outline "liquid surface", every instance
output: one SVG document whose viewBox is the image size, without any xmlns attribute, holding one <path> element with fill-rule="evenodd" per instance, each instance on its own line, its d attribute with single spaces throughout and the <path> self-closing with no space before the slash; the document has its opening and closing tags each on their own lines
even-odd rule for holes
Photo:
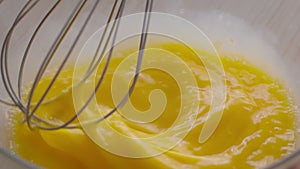
<svg viewBox="0 0 300 169">
<path fill-rule="evenodd" d="M 30 131 L 26 124 L 20 122 L 24 117 L 21 113 L 17 113 L 13 119 L 14 124 L 11 129 L 14 133 L 12 137 L 12 148 L 15 153 L 27 160 L 46 168 L 95 168 L 116 169 L 120 168 L 129 169 L 143 168 L 147 169 L 160 168 L 223 168 L 260 168 L 269 164 L 291 152 L 295 149 L 295 110 L 284 87 L 274 80 L 267 74 L 257 69 L 242 58 L 238 59 L 231 59 L 225 56 L 221 58 L 226 75 L 227 98 L 222 119 L 213 135 L 204 143 L 199 143 L 198 138 L 211 104 L 211 94 L 209 77 L 202 63 L 188 48 L 178 44 L 163 44 L 158 47 L 176 54 L 183 59 L 193 72 L 198 83 L 198 89 L 200 93 L 199 108 L 199 113 L 196 124 L 184 140 L 174 148 L 160 155 L 151 158 L 139 159 L 126 158 L 114 155 L 102 149 L 97 145 L 80 129 L 64 129 L 49 131 L 35 129 Z M 163 115 L 158 119 L 148 124 L 136 125 L 123 119 L 118 113 L 109 118 L 113 121 L 121 121 L 126 125 L 118 130 L 126 129 L 133 133 L 141 133 L 146 136 L 161 133 L 171 125 L 176 118 L 180 103 L 179 97 L 180 93 L 176 81 L 165 73 L 153 70 L 145 70 L 140 76 L 130 100 L 137 109 L 144 111 L 151 107 L 147 97 L 153 89 L 161 89 L 165 93 L 168 102 Z M 72 83 L 72 68 L 71 70 L 63 72 L 47 97 L 50 99 L 56 97 L 62 90 L 66 91 L 54 100 L 42 105 L 36 113 L 40 116 L 51 119 L 67 120 L 75 111 L 73 106 L 72 91 L 67 89 Z M 97 94 L 98 103 L 102 108 L 114 108 L 110 89 L 113 71 L 123 58 L 113 58 L 107 74 Z M 49 78 L 45 77 L 42 81 L 36 92 L 34 99 L 39 97 L 49 82 Z M 131 51 L 126 51 L 122 54 L 127 55 Z M 208 55 L 203 51 L 203 55 Z"/>
</svg>

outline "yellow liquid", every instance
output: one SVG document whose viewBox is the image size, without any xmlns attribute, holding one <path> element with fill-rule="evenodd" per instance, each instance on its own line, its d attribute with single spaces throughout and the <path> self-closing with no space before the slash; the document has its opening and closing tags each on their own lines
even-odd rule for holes
<svg viewBox="0 0 300 169">
<path fill-rule="evenodd" d="M 12 139 L 13 151 L 24 159 L 46 168 L 73 168 L 132 169 L 141 168 L 145 169 L 164 168 L 223 168 L 260 168 L 293 151 L 295 147 L 295 111 L 289 99 L 287 91 L 267 74 L 257 69 L 243 59 L 231 59 L 225 56 L 221 57 L 226 75 L 227 98 L 223 116 L 214 134 L 205 143 L 199 144 L 198 139 L 199 135 L 205 121 L 205 116 L 210 108 L 211 94 L 209 77 L 203 65 L 187 47 L 177 44 L 163 44 L 156 47 L 175 53 L 184 60 L 194 73 L 199 86 L 200 95 L 198 120 L 195 126 L 183 141 L 171 150 L 155 157 L 140 159 L 127 158 L 114 155 L 100 148 L 80 129 L 63 129 L 52 131 L 38 130 L 40 129 L 29 130 L 26 124 L 20 122 L 23 117 L 22 113 L 17 113 L 13 120 L 14 124 L 12 128 L 13 134 Z M 175 81 L 168 74 L 153 70 L 148 70 L 141 73 L 133 93 L 130 98 L 134 106 L 142 112 L 149 108 L 148 94 L 154 89 L 160 89 L 165 92 L 168 102 L 163 115 L 153 122 L 140 126 L 125 122 L 127 129 L 147 135 L 161 133 L 170 126 L 176 117 L 180 102 L 178 98 L 180 94 Z M 53 116 L 57 119 L 65 120 L 74 114 L 72 95 L 70 89 L 55 100 L 43 105 L 38 109 L 37 114 L 45 118 Z M 102 106 L 113 108 L 110 86 L 113 71 L 123 58 L 113 58 L 103 83 L 97 94 L 97 98 Z M 71 70 L 63 72 L 47 97 L 49 99 L 55 97 L 72 84 L 72 68 Z M 49 82 L 50 76 L 43 79 L 35 94 L 36 99 Z M 124 120 L 116 113 L 109 119 L 114 120 Z M 124 56 L 131 51 L 124 51 Z M 203 51 L 203 55 L 209 55 Z"/>
</svg>

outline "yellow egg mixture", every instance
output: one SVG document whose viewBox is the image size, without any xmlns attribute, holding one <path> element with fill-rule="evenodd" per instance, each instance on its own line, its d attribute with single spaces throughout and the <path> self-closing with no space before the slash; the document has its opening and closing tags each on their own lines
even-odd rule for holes
<svg viewBox="0 0 300 169">
<path fill-rule="evenodd" d="M 33 163 L 46 168 L 64 169 L 87 168 L 120 169 L 135 169 L 139 168 L 152 169 L 183 168 L 187 169 L 202 168 L 208 169 L 217 168 L 260 168 L 269 164 L 291 152 L 295 149 L 295 110 L 286 89 L 278 82 L 273 79 L 267 74 L 256 68 L 242 58 L 221 57 L 226 75 L 226 89 L 227 93 L 226 103 L 221 121 L 213 135 L 206 142 L 199 144 L 198 139 L 211 103 L 211 84 L 206 70 L 202 63 L 189 48 L 179 44 L 161 44 L 156 47 L 175 53 L 181 57 L 193 72 L 196 78 L 200 92 L 199 113 L 196 123 L 193 128 L 180 144 L 163 154 L 149 158 L 140 159 L 128 158 L 117 156 L 103 150 L 88 137 L 82 129 L 64 129 L 49 131 L 36 129 L 30 130 L 25 123 L 21 123 L 24 115 L 17 112 L 13 119 L 12 133 L 12 148 L 14 152 L 23 158 Z M 154 89 L 161 89 L 165 94 L 168 101 L 163 115 L 153 122 L 139 126 L 120 118 L 118 113 L 112 114 L 111 120 L 118 120 L 125 121 L 126 128 L 133 132 L 141 132 L 147 135 L 153 135 L 162 132 L 170 126 L 176 118 L 180 105 L 180 92 L 175 80 L 166 73 L 155 70 L 146 70 L 141 73 L 130 99 L 134 106 L 141 111 L 147 110 L 150 105 L 148 98 L 150 92 Z M 72 83 L 72 69 L 62 72 L 46 100 L 56 97 L 62 90 L 66 91 L 54 100 L 44 104 L 38 109 L 37 114 L 45 118 L 66 120 L 75 113 L 72 97 L 72 91 L 69 87 Z M 111 79 L 114 70 L 124 57 L 112 58 L 112 60 L 106 76 L 96 96 L 99 101 L 99 105 L 110 108 L 114 107 L 111 94 Z M 43 78 L 35 94 L 35 98 L 39 97 L 51 78 Z M 124 56 L 132 51 L 124 51 Z M 201 54 L 210 56 L 205 51 Z M 119 140 L 121 146 L 122 140 Z"/>
</svg>

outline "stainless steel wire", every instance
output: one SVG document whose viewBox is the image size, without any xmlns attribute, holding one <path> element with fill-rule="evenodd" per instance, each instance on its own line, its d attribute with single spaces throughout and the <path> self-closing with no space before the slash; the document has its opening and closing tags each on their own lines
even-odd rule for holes
<svg viewBox="0 0 300 169">
<path fill-rule="evenodd" d="M 101 74 L 100 78 L 97 80 L 94 91 L 78 112 L 68 120 L 62 123 L 53 122 L 38 116 L 36 113 L 38 108 L 46 102 L 45 99 L 56 80 L 69 60 L 72 53 L 92 17 L 97 9 L 97 6 L 101 5 L 100 0 L 94 1 L 92 7 L 89 11 L 87 16 L 77 33 L 74 40 L 71 42 L 66 54 L 59 65 L 57 65 L 57 70 L 43 93 L 37 102 L 33 103 L 33 96 L 43 76 L 49 67 L 49 65 L 62 42 L 74 24 L 76 20 L 80 15 L 88 0 L 79 0 L 71 13 L 48 50 L 40 65 L 36 74 L 35 74 L 33 82 L 26 99 L 22 95 L 22 91 L 24 71 L 25 67 L 29 64 L 28 57 L 30 49 L 34 46 L 34 43 L 39 32 L 44 27 L 47 20 L 59 6 L 62 1 L 59 0 L 54 3 L 45 14 L 34 30 L 29 41 L 25 47 L 25 51 L 21 57 L 21 61 L 19 66 L 17 81 L 17 88 L 12 87 L 15 85 L 12 79 L 9 67 L 8 59 L 10 56 L 8 51 L 11 44 L 11 39 L 14 32 L 26 15 L 30 13 L 40 2 L 40 0 L 29 0 L 19 12 L 5 37 L 1 50 L 0 57 L 2 82 L 11 101 L 0 100 L 0 102 L 7 105 L 16 107 L 25 114 L 26 118 L 24 120 L 30 128 L 36 127 L 37 128 L 47 130 L 54 130 L 62 128 L 77 128 L 81 126 L 77 123 L 73 123 L 77 117 L 83 112 L 90 102 L 101 85 L 105 76 L 113 54 L 116 37 L 118 33 L 119 25 L 122 19 L 124 9 L 126 8 L 126 0 L 115 0 L 108 16 L 106 19 L 106 23 L 92 60 L 89 64 L 89 67 L 84 76 L 80 82 L 84 82 L 98 66 L 102 58 L 104 57 L 106 49 L 109 49 L 108 56 Z M 123 98 L 121 102 L 114 107 L 110 112 L 96 120 L 93 122 L 100 122 L 110 116 L 127 101 L 133 90 L 137 81 L 140 71 L 141 64 L 143 59 L 143 51 L 146 45 L 148 30 L 150 23 L 150 18 L 153 4 L 153 0 L 145 0 L 143 23 L 139 41 L 139 51 L 134 78 L 132 83 L 127 93 Z"/>
</svg>

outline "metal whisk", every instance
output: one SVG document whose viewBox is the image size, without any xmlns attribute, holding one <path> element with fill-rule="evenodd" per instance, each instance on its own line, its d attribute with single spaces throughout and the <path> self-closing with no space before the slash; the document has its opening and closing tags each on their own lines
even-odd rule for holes
<svg viewBox="0 0 300 169">
<path fill-rule="evenodd" d="M 126 0 L 114 0 L 110 13 L 107 17 L 105 26 L 92 60 L 89 64 L 89 68 L 86 72 L 84 77 L 80 82 L 84 82 L 91 73 L 93 71 L 97 68 L 101 60 L 104 56 L 105 49 L 109 49 L 108 56 L 100 77 L 96 83 L 94 93 L 91 93 L 90 97 L 76 114 L 64 123 L 58 124 L 42 118 L 36 114 L 38 107 L 45 103 L 45 99 L 47 95 L 63 69 L 66 65 L 78 42 L 92 17 L 97 9 L 101 4 L 100 0 L 94 1 L 92 7 L 88 12 L 88 14 L 80 28 L 76 33 L 75 39 L 71 42 L 66 54 L 58 66 L 58 68 L 50 82 L 36 103 L 32 101 L 34 93 L 43 76 L 49 67 L 49 65 L 62 42 L 72 28 L 77 18 L 81 16 L 82 11 L 88 0 L 79 0 L 75 7 L 56 37 L 54 42 L 49 48 L 38 69 L 28 93 L 28 97 L 26 99 L 22 97 L 22 90 L 24 71 L 25 67 L 30 65 L 28 61 L 29 50 L 33 47 L 37 35 L 42 28 L 47 26 L 46 21 L 55 11 L 62 1 L 58 0 L 55 2 L 45 14 L 40 22 L 36 26 L 29 41 L 25 47 L 25 50 L 21 57 L 19 68 L 17 75 L 17 82 L 13 81 L 9 66 L 8 59 L 10 58 L 9 47 L 11 45 L 11 38 L 13 35 L 16 28 L 20 26 L 21 21 L 35 8 L 37 7 L 40 2 L 39 0 L 29 0 L 19 12 L 8 32 L 5 37 L 1 51 L 0 57 L 2 82 L 11 101 L 0 100 L 4 104 L 16 107 L 26 115 L 25 121 L 30 128 L 35 127 L 47 130 L 53 130 L 63 128 L 76 128 L 80 125 L 72 122 L 80 115 L 90 102 L 101 85 L 104 78 L 114 50 L 114 42 L 116 38 L 121 20 L 122 20 L 123 12 L 126 7 Z M 140 34 L 138 59 L 136 65 L 136 69 L 133 81 L 128 91 L 121 102 L 114 107 L 109 113 L 102 117 L 100 117 L 94 122 L 99 122 L 105 119 L 111 115 L 121 106 L 126 102 L 133 90 L 139 75 L 141 65 L 143 57 L 143 50 L 146 44 L 150 18 L 152 8 L 153 0 L 146 0 L 144 10 L 144 16 L 143 20 L 142 31 Z M 109 27 L 109 22 L 113 26 Z"/>
</svg>

